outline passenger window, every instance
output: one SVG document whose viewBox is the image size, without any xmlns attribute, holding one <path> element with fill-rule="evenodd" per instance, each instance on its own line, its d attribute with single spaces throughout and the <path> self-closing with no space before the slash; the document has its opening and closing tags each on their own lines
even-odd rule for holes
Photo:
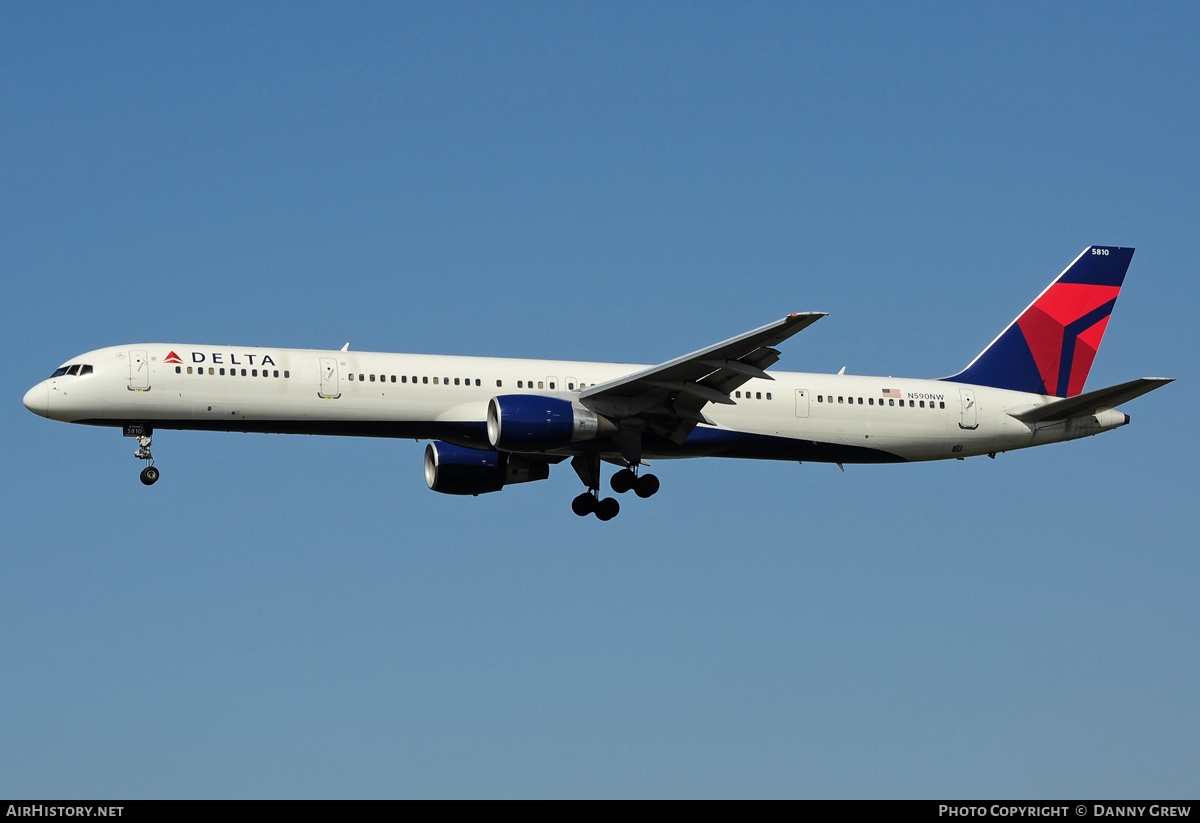
<svg viewBox="0 0 1200 823">
<path fill-rule="evenodd" d="M 519 388 L 523 388 L 523 382 L 522 380 L 518 380 L 517 383 L 517 387 Z"/>
<path fill-rule="evenodd" d="M 428 384 L 429 380 L 428 376 L 424 376 L 423 378 L 422 376 L 422 383 L 424 384 Z"/>
<path fill-rule="evenodd" d="M 253 377 L 257 377 L 258 375 L 258 371 L 257 369 L 253 369 L 252 371 L 252 375 Z"/>
<path fill-rule="evenodd" d="M 454 385 L 456 386 L 460 385 L 460 378 L 455 378 L 454 381 Z"/>
<path fill-rule="evenodd" d="M 824 397 L 820 395 L 819 394 L 817 398 L 819 403 L 823 403 L 824 401 Z"/>
<path fill-rule="evenodd" d="M 397 382 L 396 376 L 391 374 L 390 378 L 390 382 L 394 384 Z"/>
<path fill-rule="evenodd" d="M 438 385 L 439 383 L 439 378 L 435 376 L 433 379 L 433 383 L 434 385 Z"/>
<path fill-rule="evenodd" d="M 370 382 L 375 382 L 376 380 L 376 376 L 375 374 L 371 374 L 369 380 L 370 378 Z"/>
<path fill-rule="evenodd" d="M 741 392 L 739 391 L 735 391 L 735 397 L 740 399 L 741 397 Z"/>
<path fill-rule="evenodd" d="M 568 390 L 569 390 L 573 391 L 575 387 L 573 383 L 568 383 Z"/>
<path fill-rule="evenodd" d="M 187 367 L 187 372 L 189 375 L 193 374 L 193 369 L 192 365 Z"/>
<path fill-rule="evenodd" d="M 278 378 L 279 376 L 279 371 L 277 370 L 273 370 L 273 377 Z"/>
<path fill-rule="evenodd" d="M 894 399 L 889 399 L 888 401 L 888 405 L 890 406 L 894 406 L 896 404 L 895 403 Z"/>
<path fill-rule="evenodd" d="M 762 400 L 762 394 L 761 392 L 757 392 L 755 393 L 756 399 Z"/>
<path fill-rule="evenodd" d="M 840 396 L 838 398 L 838 403 L 841 404 L 843 403 L 843 398 L 844 397 Z"/>
<path fill-rule="evenodd" d="M 537 384 L 539 390 L 544 389 L 544 381 L 538 381 Z"/>
<path fill-rule="evenodd" d="M 925 401 L 921 400 L 919 404 L 920 408 L 925 408 Z"/>
<path fill-rule="evenodd" d="M 180 366 L 176 366 L 175 370 L 176 374 L 180 374 L 182 371 L 182 367 Z"/>
<path fill-rule="evenodd" d="M 944 410 L 945 406 L 944 400 L 943 402 L 939 402 L 939 408 Z"/>
<path fill-rule="evenodd" d="M 215 371 L 214 367 L 209 367 L 208 372 L 209 376 L 213 376 L 215 375 Z"/>
<path fill-rule="evenodd" d="M 772 398 L 772 395 L 769 391 L 766 395 L 766 399 L 769 400 L 773 399 Z"/>
<path fill-rule="evenodd" d="M 502 387 L 502 380 L 497 379 L 496 382 L 496 386 L 499 387 L 497 388 Z"/>
</svg>

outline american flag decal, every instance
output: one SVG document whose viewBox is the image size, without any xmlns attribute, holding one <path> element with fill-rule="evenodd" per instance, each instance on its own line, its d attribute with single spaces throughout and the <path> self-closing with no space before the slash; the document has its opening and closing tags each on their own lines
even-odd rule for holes
<svg viewBox="0 0 1200 823">
<path fill-rule="evenodd" d="M 888 398 L 900 398 L 901 394 L 900 390 L 888 388 L 883 388 L 882 393 L 883 397 Z"/>
</svg>

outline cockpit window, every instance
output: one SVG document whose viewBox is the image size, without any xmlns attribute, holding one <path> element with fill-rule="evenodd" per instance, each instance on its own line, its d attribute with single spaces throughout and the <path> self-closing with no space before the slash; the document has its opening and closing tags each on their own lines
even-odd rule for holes
<svg viewBox="0 0 1200 823">
<path fill-rule="evenodd" d="M 71 364 L 58 368 L 51 376 L 51 378 L 63 376 L 79 376 L 93 374 L 93 366 L 86 364 Z"/>
</svg>

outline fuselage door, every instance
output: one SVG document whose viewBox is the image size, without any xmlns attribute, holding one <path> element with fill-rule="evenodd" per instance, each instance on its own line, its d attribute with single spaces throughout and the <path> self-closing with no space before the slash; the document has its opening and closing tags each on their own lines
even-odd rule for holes
<svg viewBox="0 0 1200 823">
<path fill-rule="evenodd" d="M 129 355 L 129 389 L 137 391 L 145 391 L 150 389 L 149 363 L 146 350 L 130 350 Z"/>
<path fill-rule="evenodd" d="M 974 391 L 967 389 L 960 389 L 960 418 L 959 425 L 961 429 L 972 430 L 978 428 L 977 406 Z"/>
<path fill-rule="evenodd" d="M 809 392 L 804 389 L 797 389 L 795 392 L 795 403 L 796 401 L 795 413 L 797 418 L 808 418 L 810 409 L 810 401 Z"/>
<path fill-rule="evenodd" d="M 340 397 L 338 366 L 336 358 L 320 358 L 320 365 L 321 376 L 319 396 L 330 399 Z"/>
</svg>

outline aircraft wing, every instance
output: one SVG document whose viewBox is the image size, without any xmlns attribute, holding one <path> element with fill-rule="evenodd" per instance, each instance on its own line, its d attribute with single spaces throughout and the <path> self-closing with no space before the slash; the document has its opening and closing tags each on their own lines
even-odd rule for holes
<svg viewBox="0 0 1200 823">
<path fill-rule="evenodd" d="M 709 403 L 732 404 L 731 392 L 752 378 L 772 380 L 765 370 L 779 360 L 779 352 L 773 347 L 825 316 L 821 311 L 794 314 L 716 344 L 621 378 L 589 387 L 579 395 L 583 406 L 614 419 L 645 417 L 648 427 L 681 442 L 698 422 L 711 423 L 700 411 Z"/>
<path fill-rule="evenodd" d="M 1172 382 L 1174 378 L 1141 378 L 1135 380 L 1081 394 L 1074 397 L 1057 400 L 1022 412 L 1010 413 L 1013 417 L 1026 423 L 1054 421 L 1114 408 L 1118 405 Z"/>
</svg>

